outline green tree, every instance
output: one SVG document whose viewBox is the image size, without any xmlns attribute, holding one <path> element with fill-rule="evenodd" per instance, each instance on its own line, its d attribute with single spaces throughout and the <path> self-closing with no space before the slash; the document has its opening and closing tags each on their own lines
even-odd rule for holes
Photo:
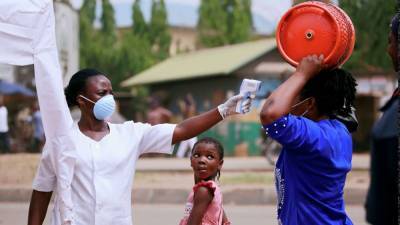
<svg viewBox="0 0 400 225">
<path fill-rule="evenodd" d="M 169 32 L 167 20 L 167 14 L 165 5 L 163 0 L 153 0 L 152 5 L 150 25 L 149 38 L 151 42 L 153 50 L 154 50 L 159 60 L 166 59 L 169 55 L 169 49 L 171 41 L 171 37 Z"/>
<path fill-rule="evenodd" d="M 80 43 L 81 53 L 81 67 L 91 67 L 96 68 L 110 76 L 111 81 L 118 80 L 119 73 L 115 73 L 118 65 L 118 45 L 116 33 L 116 29 L 113 6 L 110 4 L 109 0 L 102 0 L 102 14 L 100 19 L 101 27 L 100 29 L 95 29 L 92 22 L 95 6 L 93 8 L 93 4 L 86 4 L 88 5 L 87 9 L 82 8 L 80 13 L 81 29 L 82 30 Z M 118 89 L 119 85 L 114 87 Z M 85 0 L 88 1 L 96 1 L 94 0 Z"/>
<path fill-rule="evenodd" d="M 252 21 L 251 12 L 249 12 L 250 8 L 251 1 L 245 0 L 229 0 L 227 6 L 228 18 L 227 22 L 228 26 L 227 35 L 229 43 L 232 44 L 248 41 L 250 38 L 252 31 Z"/>
<path fill-rule="evenodd" d="M 114 13 L 115 15 L 114 9 L 109 0 L 102 0 L 102 11 L 101 22 L 102 26 L 101 27 L 102 37 L 107 45 L 111 44 L 116 43 L 116 25 L 115 18 Z"/>
<path fill-rule="evenodd" d="M 147 37 L 148 33 L 148 27 L 147 23 L 146 23 L 142 12 L 140 6 L 140 0 L 136 0 L 133 5 L 132 10 L 133 31 L 134 34 L 139 37 L 143 38 Z"/>
<path fill-rule="evenodd" d="M 114 83 L 119 84 L 124 80 L 140 72 L 154 64 L 157 61 L 151 51 L 151 45 L 147 40 L 137 36 L 131 32 L 128 32 L 123 35 L 118 55 L 118 65 L 116 71 L 120 76 L 116 77 Z"/>
<path fill-rule="evenodd" d="M 94 20 L 95 20 L 95 16 L 96 0 L 84 0 L 80 10 L 80 14 L 81 18 L 83 15 L 89 22 L 93 24 Z"/>
<path fill-rule="evenodd" d="M 348 62 L 344 65 L 350 69 L 362 69 L 377 70 L 375 69 L 391 70 L 391 62 L 386 52 L 387 43 L 389 30 L 389 26 L 391 18 L 396 12 L 396 0 L 340 0 L 340 7 L 344 9 L 352 20 L 356 31 L 356 45 L 352 55 Z"/>
<path fill-rule="evenodd" d="M 96 30 L 92 35 L 92 37 L 88 46 L 90 46 L 89 50 L 90 54 L 87 60 L 87 66 L 90 67 L 96 68 L 108 75 L 113 84 L 115 84 L 114 80 L 118 80 L 119 73 L 115 72 L 118 67 L 118 45 L 116 33 L 116 29 L 114 13 L 114 9 L 109 0 L 102 0 L 102 13 L 100 19 L 100 29 L 96 29 Z M 118 90 L 119 84 L 118 86 L 113 87 Z"/>
<path fill-rule="evenodd" d="M 132 7 L 132 20 L 133 20 L 131 32 L 126 32 L 122 33 L 121 39 L 119 43 L 116 68 L 114 70 L 118 75 L 112 80 L 113 84 L 118 85 L 124 80 L 146 69 L 157 62 L 155 55 L 152 51 L 152 45 L 149 40 L 149 27 L 146 23 L 143 16 L 142 12 L 140 8 L 140 0 L 136 0 Z"/>
<path fill-rule="evenodd" d="M 253 27 L 253 20 L 251 8 L 252 4 L 252 0 L 242 0 L 242 1 L 244 5 L 244 11 L 248 17 L 248 19 L 250 22 L 251 30 Z"/>
<path fill-rule="evenodd" d="M 228 43 L 228 39 L 226 36 L 228 30 L 227 19 L 228 18 L 226 8 L 226 2 L 219 0 L 202 0 L 199 10 L 199 20 L 198 24 L 199 36 L 200 44 L 206 47 L 212 47 L 224 45 Z"/>
<path fill-rule="evenodd" d="M 85 0 L 80 10 L 79 15 L 80 13 L 79 21 L 80 25 L 79 29 L 80 43 L 80 67 L 88 67 L 91 63 L 90 59 L 94 49 L 96 48 L 92 41 L 94 35 L 95 29 L 94 31 L 93 25 L 95 18 L 95 14 L 96 0 Z"/>
<path fill-rule="evenodd" d="M 100 20 L 100 29 L 94 29 L 96 0 L 85 0 L 80 12 L 80 67 L 91 67 L 96 68 L 103 72 L 109 76 L 113 86 L 116 91 L 121 90 L 120 83 L 127 78 L 147 68 L 155 63 L 156 59 L 151 50 L 151 44 L 145 36 L 145 30 L 139 33 L 131 32 L 122 33 L 119 39 L 117 33 L 114 14 L 114 10 L 109 0 L 102 0 L 102 14 Z M 143 17 L 140 11 L 135 16 Z"/>
</svg>

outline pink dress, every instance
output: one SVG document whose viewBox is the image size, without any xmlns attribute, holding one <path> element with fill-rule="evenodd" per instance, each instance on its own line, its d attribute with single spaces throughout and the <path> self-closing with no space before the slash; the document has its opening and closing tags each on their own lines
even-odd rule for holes
<svg viewBox="0 0 400 225">
<path fill-rule="evenodd" d="M 209 205 L 207 210 L 203 217 L 201 225 L 221 225 L 222 223 L 223 212 L 222 201 L 222 195 L 219 186 L 214 182 L 216 181 L 202 181 L 204 182 L 200 182 L 194 186 L 192 191 L 189 196 L 185 207 L 184 218 L 180 221 L 179 225 L 186 225 L 192 209 L 193 205 L 193 200 L 194 194 L 199 187 L 203 186 L 208 188 L 214 192 L 214 197 L 210 204 Z"/>
</svg>

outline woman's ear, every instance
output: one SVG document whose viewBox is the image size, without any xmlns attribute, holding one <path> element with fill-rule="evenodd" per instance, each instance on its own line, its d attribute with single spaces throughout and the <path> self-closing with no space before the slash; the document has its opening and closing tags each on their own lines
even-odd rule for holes
<svg viewBox="0 0 400 225">
<path fill-rule="evenodd" d="M 310 97 L 310 99 L 308 102 L 307 100 L 306 107 L 309 111 L 318 112 L 318 110 L 316 101 L 315 97 Z"/>
<path fill-rule="evenodd" d="M 84 101 L 82 97 L 79 96 L 81 95 L 77 95 L 76 98 L 76 102 L 78 107 L 80 108 L 82 104 L 83 106 L 84 102 L 82 101 Z"/>
<path fill-rule="evenodd" d="M 311 98 L 307 104 L 307 108 L 309 109 L 309 114 L 310 112 L 309 116 L 311 116 L 311 118 L 317 117 L 321 115 L 320 114 L 319 110 L 317 106 L 316 98 L 315 97 L 311 97 Z"/>
<path fill-rule="evenodd" d="M 308 107 L 309 108 L 316 107 L 316 101 L 315 97 L 310 97 L 310 99 L 307 104 Z"/>
</svg>

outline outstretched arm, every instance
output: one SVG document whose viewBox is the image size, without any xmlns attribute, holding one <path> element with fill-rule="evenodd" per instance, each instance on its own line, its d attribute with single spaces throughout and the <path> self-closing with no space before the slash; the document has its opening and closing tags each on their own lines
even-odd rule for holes
<svg viewBox="0 0 400 225">
<path fill-rule="evenodd" d="M 34 190 L 33 190 L 32 194 L 29 208 L 28 221 L 28 225 L 42 225 L 46 215 L 47 210 L 52 194 L 52 192 L 42 192 Z"/>
<path fill-rule="evenodd" d="M 172 144 L 175 144 L 183 140 L 189 139 L 205 131 L 213 126 L 223 119 L 217 109 L 214 109 L 199 115 L 189 118 L 183 121 L 177 125 L 174 131 L 173 135 Z"/>
<path fill-rule="evenodd" d="M 193 205 L 188 221 L 187 225 L 201 225 L 202 220 L 204 215 L 206 212 L 209 205 L 213 199 L 213 194 L 209 188 L 202 186 L 196 190 L 196 191 L 194 195 L 193 204 Z"/>
<path fill-rule="evenodd" d="M 284 115 L 288 114 L 295 98 L 300 92 L 309 79 L 319 72 L 322 68 L 323 56 L 318 57 L 315 55 L 303 58 L 293 75 L 276 89 L 267 99 L 264 105 L 260 114 L 260 120 L 263 125 L 267 125 L 278 119 Z"/>
<path fill-rule="evenodd" d="M 58 59 L 58 55 L 56 43 L 54 10 L 53 1 L 44 1 L 21 0 L 17 1 L 0 1 L 0 11 L 2 15 L 8 15 L 0 17 L 0 62 L 17 65 L 25 65 L 34 64 L 36 86 L 38 99 L 42 115 L 42 121 L 46 138 L 52 142 L 55 159 L 63 158 L 56 165 L 57 181 L 60 188 L 58 197 L 67 203 L 60 208 L 61 218 L 62 222 L 70 222 L 72 206 L 68 204 L 72 201 L 66 196 L 70 196 L 70 186 L 72 178 L 76 147 L 73 145 L 72 132 L 73 121 L 64 96 L 61 68 Z"/>
<path fill-rule="evenodd" d="M 187 119 L 177 125 L 174 131 L 172 140 L 172 144 L 176 144 L 176 143 L 196 136 L 210 128 L 226 117 L 237 113 L 235 111 L 237 103 L 244 97 L 240 95 L 236 95 L 228 99 L 225 103 L 220 105 L 216 108 L 205 113 Z M 249 112 L 251 104 L 251 98 L 245 100 L 243 104 L 243 109 L 244 113 Z"/>
</svg>

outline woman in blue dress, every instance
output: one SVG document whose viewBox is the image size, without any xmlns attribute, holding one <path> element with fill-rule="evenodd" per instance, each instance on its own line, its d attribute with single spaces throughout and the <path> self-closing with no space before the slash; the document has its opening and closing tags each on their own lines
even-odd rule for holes
<svg viewBox="0 0 400 225">
<path fill-rule="evenodd" d="M 277 88 L 267 99 L 260 114 L 260 119 L 267 134 L 272 138 L 278 141 L 283 147 L 275 168 L 276 185 L 278 194 L 278 207 L 277 211 L 279 224 L 290 225 L 313 224 L 348 225 L 352 223 L 345 211 L 345 206 L 343 198 L 343 192 L 346 176 L 351 169 L 352 151 L 352 139 L 350 133 L 354 126 L 347 126 L 337 118 L 351 118 L 356 89 L 356 83 L 351 74 L 341 69 L 327 69 L 322 66 L 323 56 L 312 55 L 303 59 L 292 76 Z"/>
</svg>

